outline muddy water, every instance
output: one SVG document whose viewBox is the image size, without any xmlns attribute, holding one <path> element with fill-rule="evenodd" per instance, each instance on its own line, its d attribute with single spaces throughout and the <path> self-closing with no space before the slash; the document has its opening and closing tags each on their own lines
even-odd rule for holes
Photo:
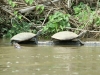
<svg viewBox="0 0 100 75">
<path fill-rule="evenodd" d="M 23 45 L 21 49 L 16 49 L 12 46 L 10 45 L 9 41 L 2 40 L 2 42 L 0 39 L 0 75 L 100 75 L 100 47 L 90 47 L 80 46 L 82 47 L 76 46 L 70 46 L 72 47 L 64 46 L 42 46 L 27 45 Z"/>
</svg>

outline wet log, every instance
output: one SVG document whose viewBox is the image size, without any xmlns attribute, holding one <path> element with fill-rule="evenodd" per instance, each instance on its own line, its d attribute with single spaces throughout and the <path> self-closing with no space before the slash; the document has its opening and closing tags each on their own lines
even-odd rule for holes
<svg viewBox="0 0 100 75">
<path fill-rule="evenodd" d="M 50 46 L 54 45 L 58 45 L 71 46 L 82 46 L 93 47 L 97 46 L 100 47 L 100 42 L 96 41 L 88 41 L 84 42 L 83 41 L 84 45 L 79 45 L 81 44 L 77 41 L 68 41 L 64 42 L 63 40 L 63 42 L 59 42 L 47 41 L 40 41 L 39 40 L 38 45 L 43 45 L 41 46 L 46 45 Z"/>
<path fill-rule="evenodd" d="M 57 46 L 55 45 L 62 46 L 67 46 L 65 47 L 69 46 L 67 47 L 72 46 L 79 46 L 92 47 L 100 47 L 100 42 L 96 41 L 89 41 L 83 42 L 83 46 L 82 43 L 81 45 L 79 41 L 56 41 L 58 42 L 50 41 L 39 41 L 38 44 L 36 44 L 31 41 L 30 43 L 28 42 L 25 43 L 25 41 L 24 44 L 28 44 L 29 44 L 41 46 Z M 15 48 L 21 48 L 21 46 L 19 44 L 19 43 L 16 43 L 17 45 L 15 45 Z M 23 43 L 20 43 L 21 44 L 23 44 Z M 18 47 L 16 46 L 20 46 Z"/>
</svg>

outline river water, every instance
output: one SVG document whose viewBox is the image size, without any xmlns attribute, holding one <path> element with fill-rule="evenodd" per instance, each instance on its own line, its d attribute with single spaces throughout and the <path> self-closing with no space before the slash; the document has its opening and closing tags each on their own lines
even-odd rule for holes
<svg viewBox="0 0 100 75">
<path fill-rule="evenodd" d="M 39 46 L 31 45 L 23 45 L 21 49 L 15 49 L 9 42 L 9 40 L 0 40 L 0 75 L 100 75 L 100 47 L 96 47 L 80 46 L 47 46 L 43 45 Z"/>
</svg>

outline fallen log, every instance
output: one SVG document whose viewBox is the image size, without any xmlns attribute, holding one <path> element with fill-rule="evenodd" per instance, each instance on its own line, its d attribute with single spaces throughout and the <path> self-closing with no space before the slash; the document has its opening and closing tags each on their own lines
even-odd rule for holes
<svg viewBox="0 0 100 75">
<path fill-rule="evenodd" d="M 39 41 L 38 44 L 38 46 L 43 46 L 47 45 L 50 46 L 54 45 L 58 45 L 61 46 L 59 45 L 70 46 L 82 46 L 91 47 L 89 46 L 93 47 L 97 46 L 100 47 L 100 42 L 96 41 L 89 41 L 83 42 L 83 45 L 79 45 L 81 44 L 77 41 L 71 41 L 63 42 L 59 42 L 47 41 Z"/>
<path fill-rule="evenodd" d="M 63 42 L 59 42 L 58 40 L 58 42 L 50 41 L 39 41 L 37 45 L 39 46 L 62 46 L 71 47 L 69 46 L 73 47 L 77 46 L 76 47 L 78 46 L 79 47 L 83 46 L 86 47 L 100 47 L 100 42 L 96 41 L 89 41 L 83 42 L 83 45 L 82 45 L 77 41 L 68 41 L 64 42 L 63 40 Z M 28 42 L 25 43 L 24 41 L 24 44 L 31 44 L 36 45 L 36 44 L 31 41 L 31 42 L 32 43 Z M 16 47 L 14 48 L 20 48 L 16 46 L 20 45 L 16 43 L 15 45 Z M 23 43 L 19 43 L 22 44 L 23 44 Z M 21 49 L 21 46 L 20 47 Z"/>
</svg>

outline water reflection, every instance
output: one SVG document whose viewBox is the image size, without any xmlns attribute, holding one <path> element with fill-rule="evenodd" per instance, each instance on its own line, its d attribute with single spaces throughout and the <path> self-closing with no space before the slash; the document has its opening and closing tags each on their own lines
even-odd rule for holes
<svg viewBox="0 0 100 75">
<path fill-rule="evenodd" d="M 56 46 L 32 46 L 34 45 L 28 46 L 22 46 L 22 48 L 20 49 L 15 49 L 13 46 L 9 45 L 5 46 L 4 45 L 0 46 L 0 75 L 95 75 L 93 74 L 99 75 L 100 65 L 99 67 L 100 59 L 100 47 L 83 47 L 85 46 L 80 47 Z"/>
</svg>

